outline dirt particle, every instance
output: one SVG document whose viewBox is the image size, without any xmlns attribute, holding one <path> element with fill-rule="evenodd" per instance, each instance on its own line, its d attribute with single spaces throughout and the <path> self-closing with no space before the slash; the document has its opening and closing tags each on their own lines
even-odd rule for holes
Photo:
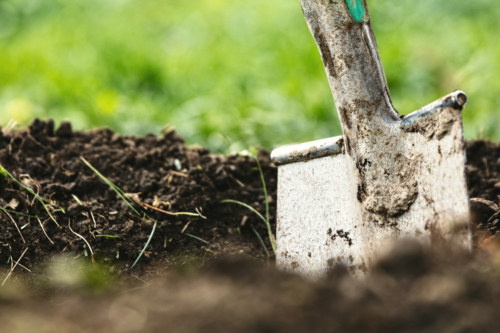
<svg viewBox="0 0 500 333">
<path fill-rule="evenodd" d="M 65 138 L 70 138 L 72 135 L 72 128 L 71 123 L 67 121 L 63 121 L 60 125 L 56 132 L 56 134 L 58 137 Z"/>
<path fill-rule="evenodd" d="M 351 238 L 349 236 L 350 232 L 346 232 L 341 229 L 342 230 L 337 230 L 337 234 L 340 238 L 344 239 L 349 246 L 352 246 L 353 242 Z"/>
</svg>

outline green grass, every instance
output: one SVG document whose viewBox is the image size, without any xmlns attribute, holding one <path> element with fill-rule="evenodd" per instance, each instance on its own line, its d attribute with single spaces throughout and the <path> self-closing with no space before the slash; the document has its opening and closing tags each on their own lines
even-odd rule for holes
<svg viewBox="0 0 500 333">
<path fill-rule="evenodd" d="M 85 158 L 81 157 L 82 162 L 94 172 L 104 182 L 111 188 L 115 191 L 116 194 L 120 197 L 122 201 L 126 203 L 131 210 L 138 216 L 142 215 L 131 205 L 135 202 L 122 190 L 116 185 L 103 175 L 88 162 Z M 149 245 L 154 235 L 156 229 L 157 223 L 156 219 L 153 221 L 144 211 L 143 213 L 144 218 L 147 218 L 148 222 L 153 223 L 153 227 L 149 237 L 143 248 L 131 267 L 131 269 L 136 265 L 144 253 L 146 249 Z M 117 238 L 121 238 L 116 236 L 104 235 L 100 235 L 100 237 Z"/>
<path fill-rule="evenodd" d="M 100 237 L 109 238 L 113 239 L 126 240 L 125 238 L 117 236 L 111 235 L 97 235 L 94 237 Z"/>
<path fill-rule="evenodd" d="M 81 157 L 80 157 L 83 162 L 87 166 L 103 180 L 110 188 L 114 190 L 117 195 L 121 198 L 136 215 L 141 216 L 141 214 L 131 205 L 134 204 L 133 200 L 128 196 L 127 196 L 123 190 L 122 190 L 108 179 L 104 176 L 88 162 L 85 158 Z"/>
<path fill-rule="evenodd" d="M 53 212 L 61 211 L 65 213 L 64 209 L 61 207 L 56 205 L 48 200 L 47 200 L 39 195 L 39 193 L 35 193 L 32 189 L 26 186 L 19 181 L 10 173 L 2 166 L 0 164 L 0 168 L 2 175 L 6 175 L 10 178 L 22 188 L 32 195 L 33 195 L 34 199 L 37 199 L 44 208 L 50 217 L 58 227 L 60 227 L 58 223 L 50 212 L 49 207 L 53 208 Z M 20 213 L 15 212 L 16 214 L 25 215 Z M 27 216 L 31 217 L 32 216 L 26 215 Z M 6 209 L 3 210 L 7 211 Z"/>
<path fill-rule="evenodd" d="M 306 26 L 298 0 L 272 0 L 234 1 L 226 0 L 142 1 L 120 0 L 71 0 L 61 1 L 3 0 L 0 4 L 0 121 L 5 125 L 12 118 L 26 124 L 36 117 L 51 117 L 58 121 L 69 118 L 77 129 L 106 126 L 125 134 L 157 133 L 168 123 L 173 124 L 188 143 L 198 143 L 219 152 L 240 151 L 245 147 L 259 145 L 269 148 L 282 144 L 335 136 L 341 133 L 332 97 L 316 46 Z M 395 107 L 404 115 L 456 89 L 463 89 L 471 100 L 464 112 L 466 138 L 475 138 L 481 133 L 493 139 L 500 139 L 499 121 L 500 117 L 500 46 L 498 42 L 500 7 L 497 0 L 369 0 L 370 10 Z"/>
<path fill-rule="evenodd" d="M 247 151 L 244 151 L 244 155 L 253 157 L 256 161 L 261 178 L 265 198 L 266 218 L 265 218 L 255 209 L 249 205 L 239 201 L 227 199 L 220 202 L 221 203 L 228 203 L 237 204 L 242 206 L 248 209 L 254 213 L 265 223 L 267 228 L 270 241 L 274 253 L 276 256 L 276 245 L 275 238 L 273 234 L 272 229 L 270 222 L 269 209 L 269 200 L 265 181 L 261 166 L 256 155 L 256 151 L 252 154 Z M 261 243 L 268 257 L 269 257 L 268 251 L 261 237 L 255 229 L 251 227 Z"/>
<path fill-rule="evenodd" d="M 200 241 L 206 244 L 210 244 L 208 242 L 198 237 L 188 233 L 182 233 L 185 235 L 192 238 Z"/>
<path fill-rule="evenodd" d="M 139 209 L 142 213 L 142 214 L 131 205 L 135 204 L 133 200 L 120 188 L 103 175 L 88 162 L 85 158 L 81 157 L 82 162 L 88 167 L 104 182 L 111 188 L 115 191 L 115 192 L 128 206 L 137 216 L 141 216 L 149 222 L 153 224 L 152 229 L 147 241 L 142 249 L 140 253 L 132 265 L 131 270 L 136 265 L 142 256 L 149 245 L 154 235 L 157 225 L 157 221 L 152 219 L 141 209 Z M 202 216 L 199 214 L 191 213 L 187 212 L 173 213 L 157 209 L 159 211 L 171 215 L 181 215 Z M 97 237 L 118 238 L 124 240 L 123 238 L 115 236 L 109 235 L 97 235 Z M 200 239 L 192 235 L 188 235 L 194 238 Z"/>
</svg>

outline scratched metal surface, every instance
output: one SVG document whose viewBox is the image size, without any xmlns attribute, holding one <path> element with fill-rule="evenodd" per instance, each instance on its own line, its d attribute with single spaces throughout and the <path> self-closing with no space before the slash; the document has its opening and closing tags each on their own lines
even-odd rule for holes
<svg viewBox="0 0 500 333">
<path fill-rule="evenodd" d="M 296 273 L 313 280 L 323 277 L 333 266 L 343 263 L 362 274 L 364 260 L 361 210 L 356 199 L 356 187 L 350 178 L 346 161 L 345 155 L 339 154 L 302 162 L 283 165 L 278 167 L 277 255 L 276 261 L 279 268 Z"/>
</svg>

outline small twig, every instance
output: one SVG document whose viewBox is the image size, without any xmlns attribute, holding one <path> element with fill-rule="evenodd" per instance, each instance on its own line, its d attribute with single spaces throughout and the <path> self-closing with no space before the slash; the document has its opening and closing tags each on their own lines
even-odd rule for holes
<svg viewBox="0 0 500 333">
<path fill-rule="evenodd" d="M 244 216 L 243 217 L 240 224 L 241 226 L 245 226 L 246 222 L 248 219 L 248 218 L 246 215 Z"/>
<path fill-rule="evenodd" d="M 32 135 L 28 133 L 27 136 L 28 137 L 34 142 L 32 143 L 34 143 L 39 146 L 43 149 L 47 149 L 44 145 L 37 141 Z"/>
<path fill-rule="evenodd" d="M 37 219 L 45 235 L 50 242 L 54 245 L 54 242 L 51 240 L 46 232 L 46 230 L 44 228 L 42 223 L 38 217 Z"/>
<path fill-rule="evenodd" d="M 102 218 L 107 222 L 109 222 L 104 216 L 98 213 L 95 214 Z"/>
<path fill-rule="evenodd" d="M 487 158 L 485 157 L 483 157 L 482 160 L 485 166 L 486 172 L 486 176 L 488 177 L 490 176 L 490 172 Z"/>
<path fill-rule="evenodd" d="M 190 177 L 187 174 L 171 170 L 170 171 L 171 174 L 187 178 L 188 177 Z"/>
<path fill-rule="evenodd" d="M 90 209 L 90 213 L 94 224 L 94 228 L 98 228 L 96 226 L 96 222 L 93 214 L 91 210 Z"/>
<path fill-rule="evenodd" d="M 2 288 L 6 282 L 11 275 L 13 271 L 16 267 L 28 249 L 27 247 L 23 252 L 19 258 L 13 266 L 8 274 L 4 280 L 2 284 Z"/>
<path fill-rule="evenodd" d="M 150 283 L 132 274 L 131 275 L 131 276 L 142 282 L 147 285 L 151 284 Z"/>
<path fill-rule="evenodd" d="M 83 240 L 87 245 L 88 246 L 91 253 L 91 258 L 93 263 L 95 264 L 94 255 L 93 251 L 92 250 L 90 245 L 84 237 L 72 230 L 71 226 L 70 225 L 70 219 L 68 219 L 68 226 L 71 232 Z"/>
<path fill-rule="evenodd" d="M 10 214 L 6 211 L 3 212 L 8 215 L 8 216 L 14 224 L 20 235 L 22 239 L 23 243 L 26 243 L 22 234 L 17 224 Z"/>
<path fill-rule="evenodd" d="M 148 204 L 141 202 L 141 206 L 142 204 L 143 206 L 169 215 L 180 215 L 199 216 L 201 215 L 193 213 L 185 212 L 170 212 L 160 209 Z"/>
<path fill-rule="evenodd" d="M 76 195 L 72 194 L 72 196 L 79 205 L 83 205 L 83 204 L 80 200 Z"/>
<path fill-rule="evenodd" d="M 190 221 L 187 223 L 186 224 L 182 230 L 181 233 L 185 233 L 184 232 L 192 221 Z"/>
<path fill-rule="evenodd" d="M 229 173 L 226 174 L 231 178 L 241 187 L 245 187 L 245 184 L 244 184 Z"/>
<path fill-rule="evenodd" d="M 198 208 L 195 208 L 195 210 L 201 218 L 206 219 L 208 218 L 204 216 L 203 216 Z"/>
<path fill-rule="evenodd" d="M 19 266 L 24 269 L 31 273 L 31 270 L 22 265 L 23 264 L 18 263 Z"/>
<path fill-rule="evenodd" d="M 30 179 L 35 185 L 37 189 L 36 195 L 34 197 L 31 203 L 31 207 L 34 204 L 35 200 L 39 197 L 40 189 L 40 185 L 36 181 L 32 179 L 30 175 L 26 174 L 22 174 L 18 177 L 25 177 Z"/>
</svg>

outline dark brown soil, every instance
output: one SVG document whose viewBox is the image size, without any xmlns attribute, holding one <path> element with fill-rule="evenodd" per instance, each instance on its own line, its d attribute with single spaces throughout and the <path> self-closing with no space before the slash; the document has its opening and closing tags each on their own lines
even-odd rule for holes
<svg viewBox="0 0 500 333">
<path fill-rule="evenodd" d="M 123 137 L 107 129 L 84 132 L 72 132 L 70 123 L 64 123 L 54 132 L 53 122 L 36 120 L 27 130 L 4 133 L 0 139 L 0 164 L 16 178 L 22 180 L 42 197 L 50 200 L 54 207 L 49 207 L 59 226 L 53 221 L 40 203 L 24 189 L 9 178 L 0 190 L 0 206 L 13 211 L 9 204 L 14 200 L 15 211 L 34 216 L 40 216 L 48 237 L 44 233 L 37 219 L 10 213 L 21 230 L 24 242 L 12 220 L 3 212 L 0 230 L 0 262 L 6 263 L 11 255 L 16 259 L 27 248 L 22 264 L 29 268 L 54 254 L 70 252 L 77 256 L 91 255 L 84 241 L 70 231 L 68 225 L 89 242 L 97 260 L 112 260 L 127 270 L 141 252 L 152 231 L 152 220 L 157 221 L 157 227 L 145 254 L 138 263 L 139 267 L 148 267 L 152 261 L 163 268 L 175 262 L 181 253 L 210 258 L 226 253 L 237 253 L 264 261 L 265 254 L 252 229 L 256 230 L 269 246 L 265 224 L 246 208 L 233 204 L 220 204 L 223 199 L 239 200 L 265 214 L 265 199 L 259 172 L 255 160 L 249 157 L 212 155 L 207 149 L 187 146 L 173 130 L 158 137 L 151 135 L 144 137 Z M 135 205 L 138 215 L 94 172 L 80 158 L 85 158 L 91 165 L 126 193 L 136 193 L 141 202 L 153 205 L 156 198 L 163 203 L 157 207 L 165 211 L 199 213 L 205 218 L 179 215 L 173 216 Z M 270 165 L 268 152 L 261 150 L 258 155 L 266 180 L 271 203 L 270 216 L 274 222 L 276 186 L 276 167 Z M 65 212 L 57 211 L 56 206 L 63 208 Z M 101 237 L 108 234 L 117 238 Z M 152 219 L 144 218 L 144 212 Z"/>
<path fill-rule="evenodd" d="M 60 226 L 53 221 L 38 200 L 8 177 L 0 190 L 0 207 L 40 218 L 47 236 L 36 218 L 1 211 L 0 238 L 0 284 L 5 279 L 14 262 L 26 251 L 21 261 L 0 291 L 0 322 L 5 332 L 367 332 L 499 332 L 500 298 L 500 215 L 498 205 L 500 190 L 500 146 L 486 141 L 467 142 L 467 174 L 473 219 L 475 250 L 473 256 L 447 247 L 428 249 L 412 243 L 401 243 L 378 263 L 373 273 L 364 281 L 354 280 L 341 268 L 335 269 L 328 280 L 317 284 L 274 270 L 252 228 L 261 236 L 272 258 L 272 251 L 265 224 L 253 213 L 240 205 L 219 203 L 225 198 L 245 202 L 265 216 L 265 199 L 256 160 L 248 157 L 212 155 L 207 149 L 187 146 L 174 131 L 165 131 L 161 136 L 123 137 L 105 129 L 83 132 L 71 131 L 70 123 L 65 123 L 55 132 L 53 122 L 36 120 L 27 130 L 3 131 L 0 137 L 0 165 L 49 202 L 48 209 Z M 170 215 L 135 204 L 138 215 L 100 178 L 82 161 L 81 157 L 137 201 L 171 212 L 198 212 L 205 218 L 181 215 Z M 258 157 L 264 173 L 270 200 L 270 219 L 274 230 L 276 203 L 276 168 L 270 163 L 268 151 L 260 150 Z M 156 228 L 151 241 L 136 267 L 131 268 L 152 233 L 155 222 Z M 74 231 L 86 239 L 94 253 L 96 263 L 92 265 L 90 250 L 83 240 L 69 230 L 68 223 Z"/>
</svg>

